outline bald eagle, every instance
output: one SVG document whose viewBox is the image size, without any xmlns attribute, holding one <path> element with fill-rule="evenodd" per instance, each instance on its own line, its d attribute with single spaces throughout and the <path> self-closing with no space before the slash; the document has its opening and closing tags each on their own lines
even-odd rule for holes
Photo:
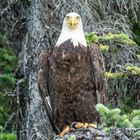
<svg viewBox="0 0 140 140">
<path fill-rule="evenodd" d="M 97 123 L 98 115 L 94 106 L 98 103 L 104 103 L 106 100 L 106 87 L 104 73 L 105 69 L 104 68 L 104 63 L 102 55 L 97 45 L 93 44 L 93 45 L 88 46 L 85 39 L 82 22 L 80 15 L 73 12 L 66 15 L 64 19 L 61 33 L 55 46 L 52 51 L 43 50 L 39 58 L 38 83 L 39 88 L 42 99 L 47 110 L 50 121 L 60 133 L 67 125 L 69 125 L 73 122 L 78 122 Z"/>
</svg>

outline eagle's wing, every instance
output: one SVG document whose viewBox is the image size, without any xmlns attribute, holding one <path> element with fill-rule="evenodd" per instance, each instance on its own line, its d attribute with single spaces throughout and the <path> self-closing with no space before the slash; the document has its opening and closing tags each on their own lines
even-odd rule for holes
<svg viewBox="0 0 140 140">
<path fill-rule="evenodd" d="M 105 69 L 104 60 L 101 52 L 99 48 L 96 44 L 93 44 L 87 48 L 89 48 L 89 54 L 90 58 L 93 71 L 95 83 L 96 89 L 97 103 L 105 103 L 107 99 L 106 92 L 106 85 L 105 74 L 104 76 L 105 72 Z"/>
<path fill-rule="evenodd" d="M 48 88 L 48 84 L 49 68 L 49 60 L 50 54 L 48 50 L 43 50 L 40 55 L 39 58 L 38 71 L 37 80 L 38 84 L 39 92 L 41 96 L 45 107 L 47 111 L 48 115 L 49 118 L 51 123 L 53 123 L 53 114 L 50 98 Z"/>
</svg>

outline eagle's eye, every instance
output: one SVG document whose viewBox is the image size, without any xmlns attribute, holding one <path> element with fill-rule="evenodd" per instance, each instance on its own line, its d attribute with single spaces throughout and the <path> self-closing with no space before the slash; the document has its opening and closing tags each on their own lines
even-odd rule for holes
<svg viewBox="0 0 140 140">
<path fill-rule="evenodd" d="M 66 16 L 66 17 L 67 22 L 70 18 L 70 16 Z"/>
<path fill-rule="evenodd" d="M 75 18 L 78 20 L 80 20 L 80 17 L 78 16 Z"/>
</svg>

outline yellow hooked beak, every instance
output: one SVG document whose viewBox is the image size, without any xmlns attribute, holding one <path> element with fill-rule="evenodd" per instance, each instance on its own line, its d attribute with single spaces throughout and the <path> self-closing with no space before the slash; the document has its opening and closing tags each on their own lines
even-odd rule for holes
<svg viewBox="0 0 140 140">
<path fill-rule="evenodd" d="M 72 16 L 68 18 L 68 25 L 72 28 L 76 28 L 78 26 L 80 18 L 78 17 Z"/>
</svg>

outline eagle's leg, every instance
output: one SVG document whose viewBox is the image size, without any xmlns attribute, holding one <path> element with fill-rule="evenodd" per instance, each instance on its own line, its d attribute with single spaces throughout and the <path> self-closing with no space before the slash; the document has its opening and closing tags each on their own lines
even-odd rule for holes
<svg viewBox="0 0 140 140">
<path fill-rule="evenodd" d="M 87 128 L 92 127 L 93 128 L 97 128 L 97 125 L 94 123 L 84 123 L 78 122 L 74 122 L 74 124 L 73 122 L 71 126 L 66 126 L 63 131 L 58 135 L 62 138 L 63 138 L 65 134 L 72 130 L 74 129 L 72 128 L 78 129 L 83 128 Z"/>
<path fill-rule="evenodd" d="M 77 122 L 73 124 L 72 123 L 72 127 L 76 128 L 77 129 L 82 128 L 86 128 L 90 127 L 97 128 L 97 125 L 94 123 L 85 123 Z"/>
<path fill-rule="evenodd" d="M 62 137 L 67 133 L 70 131 L 71 131 L 71 130 L 70 126 L 66 126 L 64 130 L 58 135 L 61 137 Z"/>
</svg>

